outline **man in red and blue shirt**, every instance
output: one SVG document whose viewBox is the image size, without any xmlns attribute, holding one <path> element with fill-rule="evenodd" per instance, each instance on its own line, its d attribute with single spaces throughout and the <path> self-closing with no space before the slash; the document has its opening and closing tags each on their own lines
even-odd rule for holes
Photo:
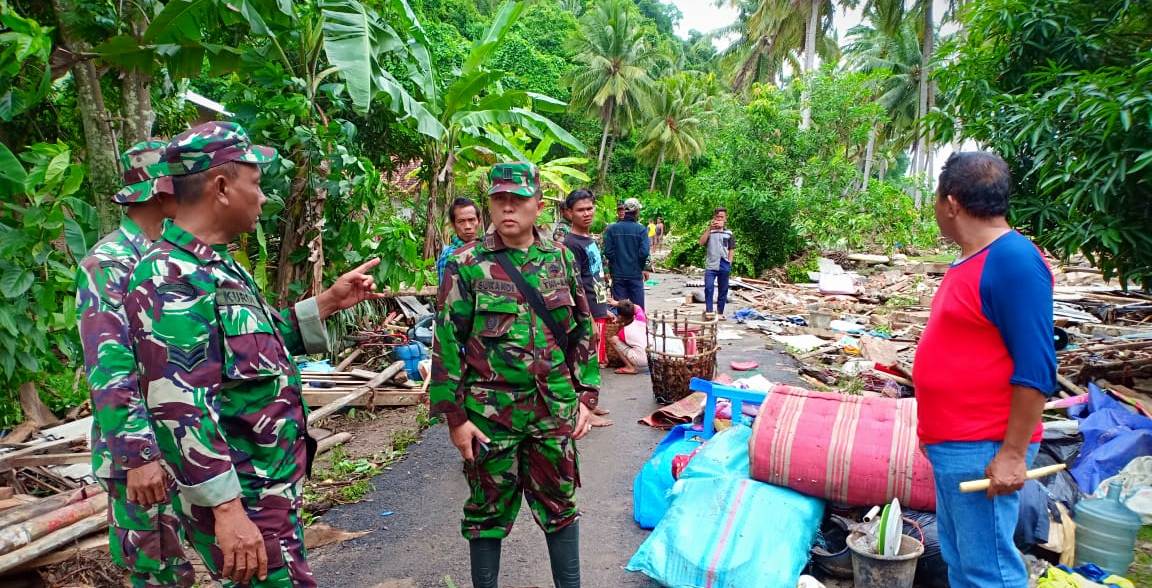
<svg viewBox="0 0 1152 588">
<path fill-rule="evenodd" d="M 949 584 L 954 588 L 1018 588 L 1028 585 L 1028 572 L 1012 540 L 1019 513 L 1019 492 L 1042 435 L 1041 416 L 1046 399 L 1056 391 L 1056 359 L 1053 341 L 1053 276 L 1042 254 L 1028 239 L 1010 227 L 1006 219 L 1011 181 L 1008 165 L 999 157 L 982 151 L 951 155 L 940 176 L 935 205 L 936 220 L 943 235 L 961 246 L 961 256 L 953 262 L 933 300 L 931 316 L 917 351 L 913 374 L 918 402 L 919 436 L 934 470 L 941 549 L 949 568 Z M 987 494 L 960 494 L 959 482 L 987 477 L 992 481 Z"/>
</svg>

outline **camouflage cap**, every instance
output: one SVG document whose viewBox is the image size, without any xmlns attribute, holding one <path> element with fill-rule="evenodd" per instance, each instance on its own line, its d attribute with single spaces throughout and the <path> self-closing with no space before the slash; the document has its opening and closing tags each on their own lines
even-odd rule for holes
<svg viewBox="0 0 1152 588">
<path fill-rule="evenodd" d="M 535 165 L 527 162 L 515 162 L 513 163 L 499 163 L 494 165 L 489 173 L 489 179 L 491 186 L 488 192 L 489 196 L 499 193 L 505 192 L 528 198 L 534 197 L 540 194 L 540 178 L 539 171 Z"/>
<path fill-rule="evenodd" d="M 624 202 L 623 206 L 626 212 L 637 212 L 641 210 L 642 206 L 639 200 L 635 198 L 627 198 Z"/>
<path fill-rule="evenodd" d="M 164 158 L 166 143 L 162 141 L 150 140 L 135 144 L 121 155 L 121 162 L 123 170 L 123 188 L 111 197 L 114 203 L 124 205 L 144 202 L 151 199 L 157 193 L 173 193 L 171 178 L 168 175 L 168 168 Z"/>
<path fill-rule="evenodd" d="M 174 176 L 195 174 L 223 164 L 236 161 L 257 164 L 269 163 L 277 158 L 277 150 L 265 146 L 253 145 L 244 129 L 239 124 L 223 121 L 213 121 L 196 126 L 173 138 L 168 145 L 166 156 L 170 174 Z"/>
</svg>

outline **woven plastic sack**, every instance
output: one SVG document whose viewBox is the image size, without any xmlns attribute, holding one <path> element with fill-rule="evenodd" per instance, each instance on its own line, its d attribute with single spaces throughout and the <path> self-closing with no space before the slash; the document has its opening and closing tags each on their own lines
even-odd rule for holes
<svg viewBox="0 0 1152 588">
<path fill-rule="evenodd" d="M 778 384 L 764 401 L 755 422 L 751 451 L 751 476 L 755 479 L 835 502 L 855 506 L 885 504 L 897 497 L 906 508 L 935 512 L 935 491 L 931 465 L 918 448 L 916 400 L 868 397 L 811 391 Z"/>
<path fill-rule="evenodd" d="M 795 588 L 809 557 L 809 550 L 823 515 L 824 501 L 746 478 L 681 478 L 672 489 L 673 501 L 667 513 L 627 565 L 628 571 L 641 572 L 664 586 L 675 588 Z"/>
</svg>

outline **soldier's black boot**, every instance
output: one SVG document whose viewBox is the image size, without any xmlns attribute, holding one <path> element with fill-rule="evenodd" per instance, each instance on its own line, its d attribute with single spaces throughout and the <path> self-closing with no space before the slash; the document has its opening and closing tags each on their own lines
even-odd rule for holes
<svg viewBox="0 0 1152 588">
<path fill-rule="evenodd" d="M 580 588 L 581 583 L 579 545 L 579 534 L 578 523 L 574 522 L 560 531 L 546 535 L 547 544 L 553 579 L 555 588 Z"/>
<path fill-rule="evenodd" d="M 501 553 L 501 539 L 474 539 L 469 541 L 470 549 L 471 575 L 474 588 L 498 588 L 498 583 Z"/>
</svg>

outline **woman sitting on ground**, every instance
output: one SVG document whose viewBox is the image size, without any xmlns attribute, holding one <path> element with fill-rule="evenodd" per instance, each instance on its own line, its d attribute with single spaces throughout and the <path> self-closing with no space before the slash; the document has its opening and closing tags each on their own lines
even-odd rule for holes
<svg viewBox="0 0 1152 588">
<path fill-rule="evenodd" d="M 647 321 L 643 308 L 634 304 L 628 300 L 608 302 L 616 307 L 618 312 L 615 320 L 620 326 L 617 337 L 611 341 L 625 366 L 615 370 L 616 374 L 638 374 L 638 368 L 648 368 L 646 347 L 647 339 Z"/>
</svg>

